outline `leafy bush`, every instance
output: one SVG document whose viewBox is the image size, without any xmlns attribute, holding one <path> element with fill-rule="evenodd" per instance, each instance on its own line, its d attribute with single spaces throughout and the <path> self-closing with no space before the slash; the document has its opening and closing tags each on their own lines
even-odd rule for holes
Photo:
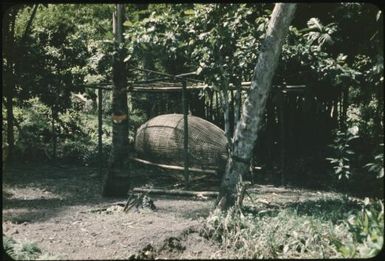
<svg viewBox="0 0 385 261">
<path fill-rule="evenodd" d="M 357 130 L 356 128 L 352 128 L 347 131 L 343 132 L 339 130 L 336 131 L 334 142 L 330 146 L 333 151 L 332 157 L 327 158 L 330 162 L 333 167 L 335 173 L 338 177 L 338 179 L 344 178 L 348 179 L 351 175 L 350 166 L 351 159 L 355 153 L 351 150 L 350 141 L 358 137 L 356 134 Z"/>
<path fill-rule="evenodd" d="M 381 251 L 383 245 L 384 225 L 384 207 L 381 201 L 372 202 L 366 197 L 363 208 L 359 212 L 355 211 L 349 216 L 348 220 L 343 222 L 349 229 L 349 231 L 352 235 L 349 242 L 344 245 L 338 245 L 339 252 L 345 257 L 373 257 Z"/>
<path fill-rule="evenodd" d="M 373 161 L 369 163 L 368 163 L 364 166 L 367 167 L 369 172 L 374 174 L 378 178 L 383 178 L 384 176 L 384 153 L 383 149 L 384 145 L 383 143 L 380 144 L 381 152 L 375 156 Z"/>
<path fill-rule="evenodd" d="M 57 141 L 57 150 L 56 154 L 58 159 L 85 164 L 93 164 L 98 162 L 98 136 L 97 132 L 98 124 L 96 115 L 83 113 L 69 108 L 67 111 L 59 114 L 55 122 L 55 133 Z M 15 151 L 19 159 L 26 160 L 39 160 L 52 159 L 53 146 L 52 117 L 50 109 L 36 98 L 30 100 L 22 107 L 15 107 L 15 115 L 17 131 L 15 137 Z M 111 138 L 110 126 L 104 123 L 103 132 L 103 157 L 106 158 L 110 150 Z"/>
<path fill-rule="evenodd" d="M 15 107 L 15 117 L 17 130 L 15 137 L 15 153 L 22 159 L 29 159 L 29 160 L 49 158 L 50 156 L 50 139 L 52 138 L 50 109 L 35 98 L 28 101 L 28 107 L 24 108 Z"/>
</svg>

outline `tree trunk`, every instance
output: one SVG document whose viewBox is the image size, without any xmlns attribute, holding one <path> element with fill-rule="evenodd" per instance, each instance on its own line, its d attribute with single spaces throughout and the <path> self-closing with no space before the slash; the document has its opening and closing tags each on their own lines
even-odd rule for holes
<svg viewBox="0 0 385 261">
<path fill-rule="evenodd" d="M 248 172 L 254 144 L 257 139 L 258 131 L 262 122 L 267 99 L 270 91 L 273 75 L 278 63 L 282 45 L 295 12 L 296 4 L 285 4 L 281 3 L 275 5 L 273 12 L 270 19 L 266 34 L 258 60 L 254 71 L 253 78 L 249 94 L 244 104 L 240 120 L 236 128 L 233 139 L 233 152 L 230 156 L 226 166 L 226 171 L 221 184 L 220 193 L 217 200 L 217 209 L 226 210 L 237 203 L 242 204 L 238 199 L 243 197 L 242 193 L 243 189 L 242 180 L 242 176 Z"/>
<path fill-rule="evenodd" d="M 232 89 L 230 92 L 230 96 L 229 113 L 230 129 L 230 134 L 232 138 L 234 131 L 234 116 L 235 112 L 234 103 L 234 92 Z"/>
<path fill-rule="evenodd" d="M 101 175 L 103 166 L 104 159 L 103 158 L 103 144 L 102 139 L 103 131 L 102 127 L 103 123 L 103 91 L 102 89 L 98 89 L 98 149 L 99 169 L 99 175 Z"/>
<path fill-rule="evenodd" d="M 242 96 L 241 89 L 241 82 L 237 83 L 235 95 L 234 106 L 234 129 L 232 133 L 234 134 L 235 128 L 239 121 L 241 110 L 241 94 Z"/>
<path fill-rule="evenodd" d="M 12 160 L 13 158 L 14 144 L 14 124 L 13 105 L 13 89 L 10 85 L 7 94 L 7 101 L 6 105 L 7 113 L 7 131 L 8 155 L 7 160 Z"/>
<path fill-rule="evenodd" d="M 19 58 L 19 54 L 15 49 L 16 44 L 15 37 L 15 27 L 16 17 L 18 13 L 23 7 L 14 5 L 9 9 L 9 13 L 4 15 L 4 26 L 3 35 L 4 43 L 3 56 L 7 62 L 5 68 L 5 74 L 4 89 L 7 102 L 6 106 L 7 114 L 7 137 L 8 149 L 7 153 L 8 155 L 7 160 L 12 160 L 14 152 L 14 145 L 15 141 L 14 134 L 14 125 L 13 102 L 14 93 L 16 82 L 17 77 L 15 76 L 16 72 L 16 66 L 20 63 Z M 19 46 L 23 47 L 26 37 L 30 31 L 31 26 L 37 10 L 38 4 L 37 4 L 32 11 L 30 19 L 29 19 L 21 41 L 19 42 Z"/>
<path fill-rule="evenodd" d="M 10 9 L 9 14 L 6 14 L 4 18 L 4 24 L 3 37 L 4 41 L 3 54 L 6 60 L 5 73 L 3 76 L 5 86 L 4 87 L 4 93 L 6 97 L 7 123 L 7 144 L 8 149 L 7 153 L 8 155 L 7 160 L 11 161 L 13 157 L 14 145 L 15 140 L 14 137 L 14 124 L 13 103 L 13 99 L 15 87 L 15 78 L 14 71 L 16 55 L 14 50 L 15 44 L 15 37 L 14 33 L 15 29 L 15 24 L 16 16 L 19 10 L 18 8 L 14 7 Z"/>
<path fill-rule="evenodd" d="M 227 139 L 229 146 L 230 149 L 231 147 L 231 142 L 232 144 L 230 129 L 229 109 L 228 94 L 229 84 L 227 76 L 225 71 L 223 68 L 223 62 L 224 64 L 223 58 L 221 54 L 219 54 L 218 57 L 219 64 L 222 80 L 222 85 L 220 91 L 220 97 L 224 118 L 224 125 L 225 135 Z"/>
<path fill-rule="evenodd" d="M 113 132 L 112 143 L 112 151 L 108 173 L 104 182 L 103 193 L 104 196 L 126 196 L 129 186 L 128 172 L 126 168 L 128 153 L 128 113 L 126 85 L 127 85 L 126 76 L 126 70 L 124 62 L 124 50 L 121 46 L 123 39 L 123 4 L 117 4 L 113 23 L 115 36 L 116 52 L 113 58 L 113 88 L 112 111 L 112 126 Z"/>
<path fill-rule="evenodd" d="M 51 108 L 51 114 L 52 118 L 51 122 L 52 134 L 52 158 L 55 163 L 57 156 L 57 136 L 56 132 L 55 123 L 57 119 L 57 110 L 56 110 L 53 105 Z"/>
</svg>

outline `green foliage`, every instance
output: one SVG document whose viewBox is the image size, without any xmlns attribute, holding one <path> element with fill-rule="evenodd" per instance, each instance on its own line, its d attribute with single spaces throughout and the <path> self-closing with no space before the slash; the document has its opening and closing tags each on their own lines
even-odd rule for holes
<svg viewBox="0 0 385 261">
<path fill-rule="evenodd" d="M 365 167 L 367 167 L 369 171 L 370 172 L 374 174 L 378 178 L 383 178 L 384 176 L 384 153 L 380 153 L 374 157 L 374 162 L 371 162 L 365 165 Z M 384 146 L 383 142 L 382 145 L 383 146 Z"/>
<path fill-rule="evenodd" d="M 349 106 L 347 114 L 348 118 L 347 120 L 350 125 L 355 125 L 359 127 L 361 135 L 368 141 L 375 139 L 376 145 L 378 145 L 377 136 L 383 132 L 383 127 L 382 120 L 384 116 L 383 75 L 383 56 L 379 55 L 375 57 L 371 57 L 365 54 L 360 54 L 355 57 L 353 64 L 354 69 L 363 73 L 357 78 L 358 83 L 349 89 L 351 103 Z"/>
<path fill-rule="evenodd" d="M 30 16 L 30 8 L 24 8 L 19 14 L 17 19 L 16 30 L 17 49 L 19 54 L 16 70 L 19 102 L 38 96 L 42 102 L 60 112 L 64 111 L 71 106 L 71 92 L 77 92 L 84 91 L 83 84 L 87 75 L 92 75 L 96 72 L 102 75 L 109 71 L 105 69 L 107 60 L 99 54 L 105 52 L 104 39 L 113 37 L 109 29 L 112 9 L 112 5 L 68 5 L 57 4 L 53 5 L 40 6 L 36 13 L 31 32 L 27 37 L 25 42 L 21 42 L 21 36 Z M 98 19 L 93 18 L 97 15 Z"/>
<path fill-rule="evenodd" d="M 326 158 L 331 164 L 333 166 L 334 172 L 339 179 L 344 178 L 349 179 L 351 172 L 351 160 L 355 153 L 350 146 L 350 141 L 357 138 L 356 132 L 358 131 L 358 128 L 352 128 L 347 131 L 343 132 L 338 130 L 335 135 L 333 144 L 329 145 L 333 151 L 333 157 Z"/>
<path fill-rule="evenodd" d="M 51 122 L 51 113 L 48 107 L 38 101 L 38 98 L 29 100 L 31 107 L 25 110 L 20 108 L 15 108 L 15 119 L 17 122 L 17 130 L 15 138 L 15 148 L 18 155 L 22 158 L 28 155 L 31 160 L 35 159 L 44 158 L 49 155 L 50 145 L 49 141 L 52 137 L 52 133 L 50 124 Z"/>
<path fill-rule="evenodd" d="M 341 52 L 335 55 L 329 51 L 330 47 L 334 42 L 333 37 L 337 29 L 337 25 L 333 23 L 323 26 L 319 18 L 310 18 L 307 23 L 308 27 L 300 30 L 293 26 L 290 27 L 288 39 L 287 43 L 283 45 L 282 56 L 283 63 L 278 67 L 280 76 L 287 82 L 292 82 L 297 83 L 299 78 L 303 81 L 309 82 L 313 85 L 318 85 L 322 84 L 326 86 L 340 87 L 344 85 L 352 84 L 361 73 L 353 68 L 347 61 L 348 56 Z"/>
<path fill-rule="evenodd" d="M 344 210 L 329 208 L 331 212 L 329 216 L 338 217 L 334 220 L 316 215 L 311 212 L 303 213 L 294 208 L 285 208 L 278 211 L 269 213 L 265 210 L 257 212 L 242 212 L 231 210 L 226 213 L 216 211 L 208 218 L 205 231 L 205 235 L 220 242 L 221 250 L 220 255 L 229 258 L 329 258 L 353 257 L 366 258 L 375 256 L 381 250 L 383 241 L 383 206 L 381 201 L 372 202 L 366 200 L 359 203 L 363 209 Z M 343 202 L 349 205 L 349 200 Z"/>
<path fill-rule="evenodd" d="M 16 244 L 15 240 L 10 237 L 3 235 L 3 246 L 4 250 L 8 255 L 13 256 L 15 255 L 15 251 L 14 246 Z"/>
<path fill-rule="evenodd" d="M 58 259 L 59 257 L 46 253 L 42 253 L 42 250 L 38 247 L 36 243 L 31 242 L 27 242 L 23 244 L 20 243 L 15 241 L 15 240 L 10 237 L 3 234 L 3 243 L 4 251 L 12 258 L 16 260 L 47 260 Z"/>
<path fill-rule="evenodd" d="M 376 256 L 382 249 L 384 241 L 384 209 L 383 202 L 380 201 L 370 202 L 369 198 L 365 198 L 364 205 L 360 212 L 354 211 L 344 223 L 348 227 L 350 232 L 352 235 L 351 241 L 344 245 L 338 243 L 338 250 L 345 257 L 351 258 L 352 257 L 367 257 L 367 258 Z"/>
<path fill-rule="evenodd" d="M 337 31 L 336 24 L 332 23 L 329 24 L 325 26 L 323 25 L 322 24 L 318 18 L 311 18 L 307 23 L 310 32 L 309 32 L 304 35 L 306 36 L 309 43 L 310 44 L 311 44 L 316 41 L 317 41 L 318 45 L 318 49 L 321 49 L 322 45 L 326 44 L 325 43 L 329 44 L 333 44 L 334 42 L 332 38 L 332 35 Z"/>
<path fill-rule="evenodd" d="M 21 252 L 18 257 L 18 259 L 36 259 L 41 253 L 41 249 L 34 243 L 25 243 L 27 244 L 23 244 L 20 251 Z M 23 258 L 20 258 L 21 257 Z"/>
<path fill-rule="evenodd" d="M 373 162 L 368 163 L 364 166 L 367 167 L 369 172 L 374 174 L 378 178 L 383 178 L 384 176 L 384 154 L 383 149 L 384 145 L 382 142 L 380 145 L 381 149 L 381 151 L 379 154 L 375 155 Z"/>
<path fill-rule="evenodd" d="M 112 59 L 114 52 L 113 34 L 111 28 L 111 16 L 115 5 L 99 4 L 49 4 L 39 6 L 29 34 L 23 43 L 22 38 L 31 15 L 32 6 L 21 5 L 16 18 L 15 33 L 15 43 L 11 52 L 3 57 L 3 65 L 8 65 L 10 57 L 15 56 L 15 116 L 20 125 L 15 127 L 17 147 L 19 153 L 47 157 L 52 154 L 51 109 L 59 113 L 56 125 L 58 137 L 58 156 L 82 162 L 95 162 L 97 138 L 95 114 L 89 117 L 73 104 L 72 93 L 84 93 L 95 98 L 95 92 L 83 88 L 84 83 L 111 82 Z M 345 89 L 348 93 L 347 128 L 358 126 L 360 139 L 347 143 L 344 134 L 337 135 L 330 160 L 338 177 L 350 177 L 352 163 L 362 170 L 367 170 L 377 176 L 383 176 L 383 149 L 379 148 L 383 126 L 383 32 L 382 25 L 383 13 L 374 6 L 363 3 L 340 3 L 342 4 L 319 5 L 301 4 L 283 47 L 280 63 L 273 83 L 304 84 L 310 87 L 318 85 L 331 90 Z M 250 80 L 259 52 L 268 46 L 262 46 L 260 41 L 264 38 L 273 4 L 147 4 L 143 5 L 127 4 L 125 8 L 124 34 L 126 40 L 123 47 L 127 49 L 127 61 L 131 66 L 144 67 L 174 74 L 196 70 L 200 79 L 218 91 L 226 90 L 230 86 L 239 86 L 240 82 Z M 130 104 L 130 142 L 136 128 L 150 116 L 148 112 L 139 108 L 148 106 L 154 96 L 134 94 Z M 111 136 L 109 132 L 110 122 L 106 119 L 103 140 L 107 152 Z M 104 94 L 103 107 L 105 116 L 111 112 L 111 98 Z M 129 80 L 143 80 L 143 75 L 130 71 Z M 8 66 L 4 66 L 3 75 L 8 85 L 11 79 Z M 39 104 L 32 104 L 29 99 L 39 97 Z M 5 143 L 6 129 L 3 127 L 3 146 Z M 202 92 L 203 98 L 208 99 L 207 92 Z M 354 151 L 354 156 L 346 151 Z M 6 115 L 3 107 L 3 120 Z"/>
<path fill-rule="evenodd" d="M 80 111 L 72 109 L 68 109 L 65 113 L 59 114 L 55 122 L 55 134 L 57 138 L 57 158 L 62 160 L 84 164 L 96 164 L 99 160 L 97 145 L 98 144 L 97 127 L 97 116 L 93 115 L 87 115 Z M 52 159 L 52 143 L 53 139 L 52 124 L 52 115 L 50 109 L 36 98 L 27 101 L 24 107 L 15 107 L 15 118 L 17 122 L 17 127 L 15 149 L 21 160 L 39 160 Z M 110 128 L 112 127 L 105 124 L 103 131 L 103 158 L 107 160 L 111 147 L 111 138 Z"/>
</svg>

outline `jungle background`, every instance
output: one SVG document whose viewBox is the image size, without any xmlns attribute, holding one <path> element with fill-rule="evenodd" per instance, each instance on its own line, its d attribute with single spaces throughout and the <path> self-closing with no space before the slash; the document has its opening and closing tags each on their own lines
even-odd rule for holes
<svg viewBox="0 0 385 261">
<path fill-rule="evenodd" d="M 114 45 L 111 18 L 116 6 L 104 4 L 51 4 L 17 5 L 3 11 L 2 52 L 2 72 L 3 228 L 3 246 L 20 259 L 41 257 L 41 250 L 29 241 L 39 241 L 45 251 L 70 258 L 110 258 L 126 258 L 142 247 L 142 258 L 154 253 L 161 257 L 260 257 L 346 257 L 375 255 L 383 246 L 383 114 L 384 110 L 383 79 L 383 12 L 375 5 L 359 3 L 332 3 L 327 4 L 299 4 L 272 83 L 276 86 L 305 85 L 306 91 L 288 93 L 283 104 L 276 95 L 271 95 L 266 112 L 266 123 L 261 130 L 261 136 L 255 147 L 254 164 L 261 169 L 248 178 L 266 194 L 251 196 L 247 218 L 240 220 L 218 215 L 203 232 L 176 237 L 166 244 L 155 251 L 153 245 L 146 250 L 146 231 L 157 231 L 171 222 L 167 211 L 175 213 L 175 223 L 182 224 L 176 231 L 181 230 L 207 216 L 209 207 L 205 202 L 185 203 L 164 198 L 157 201 L 160 209 L 155 220 L 132 213 L 146 222 L 143 229 L 125 243 L 123 234 L 108 246 L 102 239 L 106 235 L 95 225 L 95 237 L 102 233 L 94 243 L 88 243 L 89 237 L 83 237 L 83 252 L 63 242 L 74 234 L 63 224 L 72 225 L 79 220 L 70 208 L 81 207 L 81 211 L 113 201 L 100 198 L 100 164 L 107 168 L 112 144 L 111 111 L 111 92 L 104 92 L 102 103 L 103 117 L 103 161 L 98 157 L 98 106 L 97 91 L 86 86 L 111 82 Z M 197 71 L 197 79 L 209 86 L 202 90 L 189 92 L 189 106 L 191 113 L 224 128 L 221 87 L 226 80 L 235 90 L 228 92 L 230 107 L 230 131 L 234 129 L 242 102 L 248 92 L 236 90 L 243 82 L 250 81 L 258 54 L 265 47 L 260 45 L 274 4 L 126 4 L 125 8 L 124 47 L 131 66 L 172 74 Z M 128 94 L 129 120 L 129 142 L 133 142 L 136 129 L 150 118 L 164 113 L 181 113 L 180 93 L 132 93 Z M 168 185 L 178 183 L 178 174 L 132 164 L 131 169 L 138 185 L 143 185 L 143 172 L 148 172 L 151 182 L 161 184 L 162 177 L 169 177 Z M 120 214 L 92 217 L 87 229 L 91 231 L 95 221 L 106 224 L 110 238 L 127 216 Z M 64 241 L 60 242 L 39 230 L 49 222 Z M 149 80 L 152 76 L 129 69 L 129 81 Z M 132 246 L 124 253 L 115 242 Z M 285 183 L 281 181 L 282 159 L 285 167 Z M 208 240 L 210 246 L 198 253 L 204 241 Z M 27 244 L 17 247 L 12 237 Z M 270 223 L 275 229 L 257 230 Z M 84 221 L 88 214 L 81 213 Z M 255 238 L 256 230 L 261 238 Z M 188 245 L 197 247 L 189 250 Z"/>
</svg>

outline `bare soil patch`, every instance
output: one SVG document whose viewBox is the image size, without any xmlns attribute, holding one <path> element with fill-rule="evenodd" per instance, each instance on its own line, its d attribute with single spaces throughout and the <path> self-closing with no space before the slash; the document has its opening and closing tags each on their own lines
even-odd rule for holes
<svg viewBox="0 0 385 261">
<path fill-rule="evenodd" d="M 144 209 L 133 210 L 128 213 L 123 213 L 119 207 L 114 206 L 114 202 L 126 200 L 122 198 L 105 199 L 101 197 L 102 178 L 98 175 L 97 170 L 85 167 L 38 165 L 23 165 L 8 169 L 3 175 L 3 221 L 3 233 L 21 242 L 36 242 L 41 249 L 63 259 L 125 259 L 133 257 L 147 246 L 159 247 L 172 238 L 180 237 L 189 227 L 199 226 L 201 219 L 206 217 L 210 213 L 211 201 L 201 201 L 151 196 L 157 208 L 156 211 Z M 174 188 L 183 182 L 182 176 L 174 173 L 165 173 L 152 169 L 139 169 L 133 175 L 140 175 L 140 178 L 132 178 L 140 185 L 149 184 L 164 188 Z M 198 258 L 208 258 L 216 248 L 213 244 L 209 244 L 196 233 L 191 233 L 191 237 L 184 236 L 188 247 L 183 248 L 183 257 Z M 181 252 L 170 247 L 161 250 L 163 257 L 181 255 Z M 109 211 L 91 211 L 107 207 Z"/>
<path fill-rule="evenodd" d="M 156 206 L 156 212 L 149 209 L 134 209 L 125 214 L 122 207 L 115 204 L 122 201 L 126 198 L 112 198 L 108 199 L 101 197 L 102 179 L 99 175 L 97 169 L 87 167 L 64 165 L 19 165 L 7 169 L 3 174 L 2 215 L 3 233 L 19 242 L 35 242 L 43 251 L 53 255 L 60 259 L 138 259 L 171 258 L 177 259 L 222 258 L 220 246 L 216 242 L 208 240 L 201 235 L 202 222 L 209 214 L 213 201 L 202 201 L 179 197 L 151 196 Z M 296 208 L 299 214 L 324 213 L 328 206 L 348 208 L 337 200 L 341 196 L 334 193 L 291 188 L 279 188 L 267 185 L 254 185 L 250 190 L 251 197 L 245 197 L 245 205 L 250 207 L 250 211 L 271 215 L 285 208 Z M 157 169 L 140 167 L 139 165 L 132 168 L 133 187 L 149 185 L 155 188 L 174 189 L 181 187 L 183 183 L 183 175 L 179 173 L 167 172 Z M 191 190 L 218 190 L 219 177 L 193 175 Z"/>
</svg>

